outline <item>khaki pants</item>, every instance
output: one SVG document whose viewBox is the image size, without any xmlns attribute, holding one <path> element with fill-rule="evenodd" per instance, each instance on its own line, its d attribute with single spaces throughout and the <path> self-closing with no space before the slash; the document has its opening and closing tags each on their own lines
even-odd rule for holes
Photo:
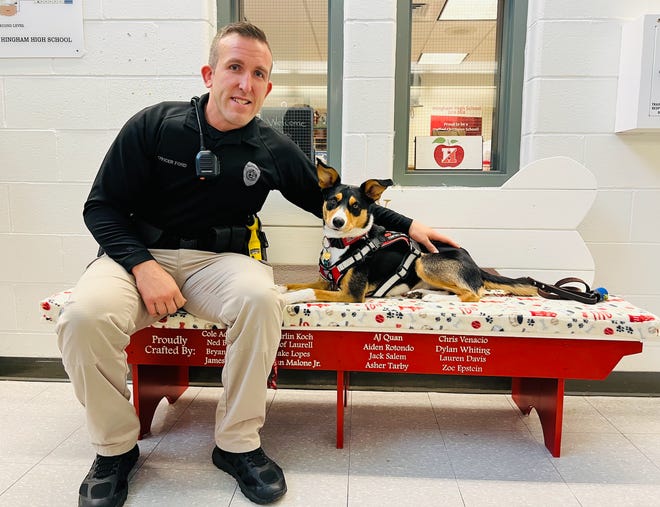
<svg viewBox="0 0 660 507">
<path fill-rule="evenodd" d="M 266 383 L 278 349 L 284 303 L 273 282 L 272 268 L 246 256 L 232 253 L 217 254 L 192 250 L 151 250 L 152 255 L 175 280 L 187 301 L 185 310 L 204 319 L 225 324 L 227 347 L 222 377 L 224 389 L 216 414 L 215 441 L 220 448 L 230 452 L 248 452 L 260 446 L 259 432 L 265 420 L 266 398 Z M 137 290 L 134 277 L 105 254 L 90 264 L 74 289 L 69 302 L 62 312 L 56 328 L 64 365 L 73 385 L 76 396 L 86 409 L 87 424 L 93 446 L 98 454 L 108 456 L 121 454 L 131 449 L 137 441 L 139 425 L 127 385 L 128 368 L 125 350 L 133 333 L 153 323 L 157 319 L 149 316 Z"/>
</svg>

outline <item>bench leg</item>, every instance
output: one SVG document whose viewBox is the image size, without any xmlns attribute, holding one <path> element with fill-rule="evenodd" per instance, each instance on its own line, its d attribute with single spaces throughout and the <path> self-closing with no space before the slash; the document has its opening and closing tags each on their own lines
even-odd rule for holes
<svg viewBox="0 0 660 507">
<path fill-rule="evenodd" d="M 545 445 L 554 457 L 560 457 L 563 413 L 564 379 L 530 378 L 512 378 L 512 398 L 524 415 L 530 414 L 532 408 L 536 409 L 540 419 L 543 431 Z"/>
<path fill-rule="evenodd" d="M 189 385 L 188 366 L 138 365 L 132 365 L 133 395 L 133 401 L 140 423 L 139 439 L 141 439 L 151 431 L 151 425 L 157 406 L 162 398 L 166 397 L 169 403 L 173 404 L 185 391 Z"/>
<path fill-rule="evenodd" d="M 344 409 L 346 402 L 347 395 L 346 391 L 347 385 L 345 384 L 347 373 L 343 371 L 337 371 L 336 398 L 336 415 L 337 419 L 336 434 L 336 449 L 343 449 L 344 439 Z"/>
</svg>

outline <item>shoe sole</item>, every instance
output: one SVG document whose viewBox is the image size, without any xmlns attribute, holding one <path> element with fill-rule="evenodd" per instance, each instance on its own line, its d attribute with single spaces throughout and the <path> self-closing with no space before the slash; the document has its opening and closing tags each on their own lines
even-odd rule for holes
<svg viewBox="0 0 660 507">
<path fill-rule="evenodd" d="M 125 487 L 119 494 L 114 496 L 110 499 L 111 503 L 108 503 L 108 498 L 90 499 L 83 497 L 79 494 L 78 507 L 104 507 L 111 504 L 114 507 L 122 507 L 127 499 L 128 491 L 128 487 Z M 127 478 L 127 483 L 130 476 L 139 459 L 139 449 L 136 443 L 137 452 L 128 471 Z"/>
<path fill-rule="evenodd" d="M 108 498 L 89 500 L 79 498 L 78 506 L 90 507 L 99 506 L 108 506 Z M 115 507 L 119 507 L 123 506 L 127 498 L 128 491 L 126 488 L 114 501 L 117 503 L 112 503 Z"/>
<path fill-rule="evenodd" d="M 230 464 L 214 453 L 212 457 L 213 462 L 216 467 L 232 476 L 237 482 L 243 494 L 251 501 L 258 504 L 263 505 L 272 503 L 280 499 L 287 491 L 286 484 L 281 493 L 269 499 L 264 499 L 255 495 L 249 490 L 245 484 L 236 473 L 234 469 Z"/>
</svg>

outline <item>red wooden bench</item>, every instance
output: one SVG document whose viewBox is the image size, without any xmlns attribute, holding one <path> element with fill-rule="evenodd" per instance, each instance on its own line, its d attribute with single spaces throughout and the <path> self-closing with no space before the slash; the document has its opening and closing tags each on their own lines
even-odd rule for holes
<svg viewBox="0 0 660 507">
<path fill-rule="evenodd" d="M 520 298 L 495 295 L 486 297 L 479 303 L 463 303 L 449 296 L 427 296 L 427 300 L 395 299 L 369 300 L 361 304 L 327 303 L 310 303 L 291 305 L 285 311 L 281 343 L 276 362 L 278 369 L 324 370 L 337 372 L 337 448 L 343 448 L 344 410 L 350 372 L 377 372 L 512 377 L 512 399 L 525 415 L 535 408 L 541 421 L 546 446 L 554 457 L 560 456 L 565 379 L 604 380 L 623 356 L 642 352 L 642 341 L 649 336 L 657 336 L 660 324 L 657 317 L 615 296 L 597 305 L 584 305 L 571 301 L 551 301 L 540 298 Z M 133 335 L 127 353 L 132 369 L 134 404 L 141 423 L 140 438 L 149 433 L 156 407 L 164 396 L 172 404 L 188 387 L 189 366 L 222 366 L 224 362 L 225 330 L 183 312 L 179 312 Z M 41 302 L 45 319 L 55 320 L 67 294 L 62 292 Z"/>
</svg>

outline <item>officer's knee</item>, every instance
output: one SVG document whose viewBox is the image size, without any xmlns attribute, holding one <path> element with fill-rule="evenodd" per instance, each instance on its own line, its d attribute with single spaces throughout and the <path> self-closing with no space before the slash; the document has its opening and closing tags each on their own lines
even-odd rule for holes
<svg viewBox="0 0 660 507">
<path fill-rule="evenodd" d="M 124 329 L 126 324 L 120 324 L 124 319 L 110 313 L 103 305 L 91 301 L 84 304 L 74 301 L 64 307 L 57 323 L 56 330 L 58 337 L 58 344 L 65 364 L 77 364 L 93 362 L 100 356 L 114 355 L 113 352 L 119 349 L 125 348 L 128 343 L 128 336 Z"/>
<path fill-rule="evenodd" d="M 262 290 L 253 292 L 250 296 L 250 300 L 251 304 L 258 306 L 264 309 L 268 309 L 280 312 L 284 305 L 282 294 L 278 291 L 276 287 L 269 287 Z"/>
<path fill-rule="evenodd" d="M 284 303 L 282 296 L 275 287 L 270 287 L 266 288 L 253 288 L 244 291 L 237 295 L 221 309 L 222 320 L 232 324 L 243 317 L 248 318 L 255 317 L 262 321 L 273 319 L 277 320 L 281 323 L 282 314 Z"/>
</svg>

